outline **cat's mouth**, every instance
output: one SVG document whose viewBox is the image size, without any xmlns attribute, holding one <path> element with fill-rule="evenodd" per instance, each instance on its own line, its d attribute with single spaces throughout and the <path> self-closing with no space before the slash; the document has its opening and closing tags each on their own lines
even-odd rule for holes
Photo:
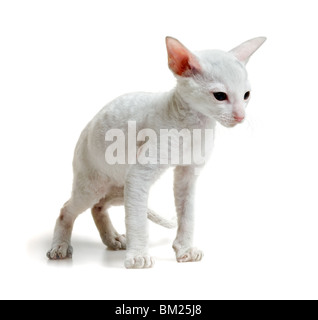
<svg viewBox="0 0 318 320">
<path fill-rule="evenodd" d="M 237 122 L 227 123 L 222 123 L 220 122 L 222 125 L 228 128 L 232 128 L 236 126 L 236 125 L 240 123 Z"/>
<path fill-rule="evenodd" d="M 245 120 L 243 119 L 236 120 L 235 118 L 228 116 L 222 115 L 224 116 L 215 116 L 215 119 L 223 126 L 227 128 L 232 128 L 236 126 L 236 125 L 241 123 Z"/>
</svg>

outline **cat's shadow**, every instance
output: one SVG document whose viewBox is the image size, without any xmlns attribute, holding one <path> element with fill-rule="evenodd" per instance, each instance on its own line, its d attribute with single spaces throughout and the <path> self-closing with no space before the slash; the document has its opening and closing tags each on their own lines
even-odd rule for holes
<svg viewBox="0 0 318 320">
<path fill-rule="evenodd" d="M 97 262 L 103 266 L 110 268 L 124 268 L 124 261 L 126 252 L 125 250 L 113 251 L 104 246 L 99 239 L 87 239 L 76 236 L 73 237 L 72 244 L 74 251 L 73 258 L 71 259 L 53 261 L 46 258 L 46 253 L 50 247 L 51 239 L 51 235 L 47 234 L 43 234 L 35 238 L 30 239 L 27 244 L 27 253 L 32 260 L 46 262 L 48 266 L 65 267 L 70 267 L 74 265 L 93 264 Z M 166 246 L 170 244 L 171 240 L 166 238 L 164 238 L 155 242 L 151 242 L 149 246 L 153 248 L 155 247 Z"/>
</svg>

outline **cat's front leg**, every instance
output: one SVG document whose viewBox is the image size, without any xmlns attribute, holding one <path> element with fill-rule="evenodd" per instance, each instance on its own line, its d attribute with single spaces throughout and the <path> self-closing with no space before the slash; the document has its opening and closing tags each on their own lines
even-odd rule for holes
<svg viewBox="0 0 318 320">
<path fill-rule="evenodd" d="M 178 216 L 178 230 L 176 239 L 174 242 L 173 247 L 176 253 L 177 262 L 185 262 L 200 261 L 203 256 L 203 252 L 194 247 L 193 246 L 194 224 L 194 200 L 195 186 L 198 170 L 193 166 L 178 166 L 175 170 L 174 191 L 176 208 Z"/>
<path fill-rule="evenodd" d="M 148 197 L 150 188 L 157 177 L 159 169 L 155 167 L 149 167 L 136 164 L 131 167 L 127 175 L 124 191 L 126 218 L 126 228 L 127 250 L 125 262 L 125 267 L 131 269 L 151 268 L 154 264 L 154 259 L 149 255 L 148 248 L 148 237 L 149 239 L 147 214 L 148 208 Z"/>
</svg>

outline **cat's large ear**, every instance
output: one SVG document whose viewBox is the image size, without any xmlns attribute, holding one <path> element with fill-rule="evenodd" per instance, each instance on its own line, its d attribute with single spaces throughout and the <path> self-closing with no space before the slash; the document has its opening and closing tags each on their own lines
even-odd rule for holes
<svg viewBox="0 0 318 320">
<path fill-rule="evenodd" d="M 200 72 L 201 71 L 201 67 L 196 56 L 190 52 L 187 48 L 176 39 L 171 37 L 166 37 L 166 43 L 168 55 L 168 61 L 169 67 L 173 73 L 179 76 L 189 77 Z"/>
<path fill-rule="evenodd" d="M 252 39 L 245 42 L 230 51 L 236 58 L 244 64 L 246 64 L 249 60 L 249 59 L 256 50 L 266 41 L 266 37 L 259 37 Z"/>
</svg>

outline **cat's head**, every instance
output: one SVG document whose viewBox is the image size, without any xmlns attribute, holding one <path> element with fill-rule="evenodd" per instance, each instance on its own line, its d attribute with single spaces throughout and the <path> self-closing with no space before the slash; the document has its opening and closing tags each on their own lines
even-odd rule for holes
<svg viewBox="0 0 318 320">
<path fill-rule="evenodd" d="M 206 116 L 213 118 L 226 127 L 232 127 L 239 123 L 243 122 L 245 118 L 245 110 L 250 98 L 250 92 L 251 90 L 245 66 L 251 56 L 264 42 L 267 38 L 261 37 L 252 39 L 240 45 L 229 52 L 214 50 L 203 51 L 192 53 L 176 39 L 167 36 L 166 40 L 168 55 L 169 67 L 177 79 L 177 91 L 181 98 L 186 103 L 192 108 Z"/>
</svg>

